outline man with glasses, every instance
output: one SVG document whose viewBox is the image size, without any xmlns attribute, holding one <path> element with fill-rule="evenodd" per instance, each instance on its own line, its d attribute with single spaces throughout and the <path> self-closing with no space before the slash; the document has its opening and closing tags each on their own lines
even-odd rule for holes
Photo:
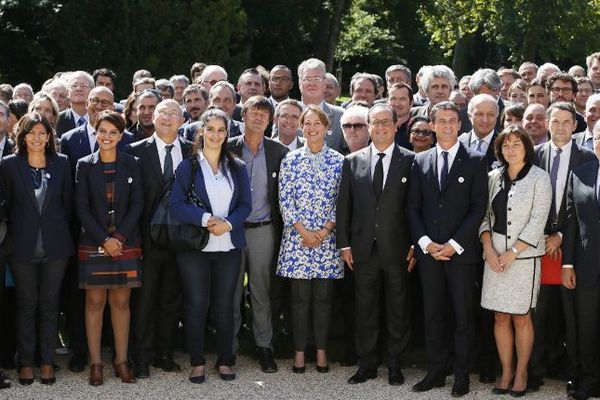
<svg viewBox="0 0 600 400">
<path fill-rule="evenodd" d="M 299 120 L 303 110 L 302 104 L 296 100 L 292 99 L 286 99 L 279 103 L 275 109 L 274 120 L 274 129 L 276 129 L 277 135 L 274 139 L 287 147 L 291 151 L 301 148 L 304 144 L 304 140 L 301 136 L 301 131 L 299 128 Z"/>
<path fill-rule="evenodd" d="M 271 94 L 269 98 L 268 98 L 275 109 L 279 102 L 283 101 L 289 98 L 289 92 L 293 87 L 292 72 L 286 65 L 276 65 L 271 70 L 269 76 L 269 89 Z"/>
<path fill-rule="evenodd" d="M 546 79 L 546 90 L 550 97 L 550 104 L 561 101 L 565 102 L 574 103 L 575 96 L 577 92 L 578 88 L 577 82 L 574 77 L 566 73 L 558 72 L 560 73 L 555 73 Z M 585 119 L 581 114 L 576 113 L 577 123 L 576 132 L 580 132 L 586 130 L 587 126 Z"/>
<path fill-rule="evenodd" d="M 228 77 L 227 73 L 224 68 L 218 65 L 209 65 L 204 68 L 200 77 L 200 82 L 201 86 L 208 90 L 218 82 L 221 81 L 227 81 Z"/>
<path fill-rule="evenodd" d="M 411 116 L 410 112 L 413 105 L 413 90 L 409 85 L 403 82 L 399 82 L 388 85 L 388 93 L 387 104 L 393 108 L 397 116 L 397 129 L 395 139 L 396 144 L 407 149 L 412 149 L 408 135 L 408 126 L 410 122 Z"/>
<path fill-rule="evenodd" d="M 368 146 L 369 139 L 369 134 L 367 121 L 368 119 L 368 108 L 360 105 L 352 105 L 345 110 L 341 118 L 341 124 L 345 140 L 348 146 L 348 154 L 352 153 Z"/>
<path fill-rule="evenodd" d="M 68 96 L 70 103 L 70 108 L 60 112 L 56 128 L 57 137 L 59 137 L 64 133 L 77 127 L 85 125 L 89 119 L 86 108 L 86 103 L 90 90 L 95 87 L 94 81 L 91 75 L 84 71 L 76 71 L 68 74 L 67 83 Z"/>
</svg>

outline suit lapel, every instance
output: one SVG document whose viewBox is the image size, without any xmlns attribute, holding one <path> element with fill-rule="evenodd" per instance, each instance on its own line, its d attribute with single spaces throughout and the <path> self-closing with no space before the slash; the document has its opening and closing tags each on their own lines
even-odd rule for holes
<svg viewBox="0 0 600 400">
<path fill-rule="evenodd" d="M 103 167 L 99 157 L 99 152 L 92 153 L 90 164 L 90 175 L 91 181 L 98 198 L 102 199 L 105 203 L 107 202 L 106 195 L 106 185 L 105 183 Z"/>
<path fill-rule="evenodd" d="M 389 167 L 388 172 L 383 189 L 380 200 L 385 196 L 388 191 L 388 187 L 393 187 L 395 180 L 399 178 L 402 163 L 403 159 L 397 146 L 394 146 Z"/>
<path fill-rule="evenodd" d="M 442 188 L 442 191 L 445 191 L 448 186 L 455 178 L 458 174 L 464 159 L 466 156 L 466 152 L 465 148 L 461 143 L 458 150 L 454 160 L 448 174 L 448 178 L 445 187 Z"/>
<path fill-rule="evenodd" d="M 156 178 L 154 179 L 160 179 L 162 183 L 162 170 L 158 153 L 158 149 L 155 141 L 153 137 L 147 139 L 146 149 L 150 155 L 149 160 L 150 166 Z"/>
<path fill-rule="evenodd" d="M 543 146 L 542 150 L 541 159 L 541 164 L 545 170 L 549 173 L 550 171 L 550 155 L 551 151 L 550 142 L 548 142 Z"/>
<path fill-rule="evenodd" d="M 30 167 L 29 168 L 27 157 L 25 156 L 18 156 L 18 161 L 19 159 L 18 165 L 22 180 L 24 184 L 25 189 L 29 197 L 32 202 L 34 208 L 39 214 L 39 210 L 37 200 L 36 201 L 34 190 Z"/>
<path fill-rule="evenodd" d="M 429 159 L 429 179 L 434 182 L 436 196 L 440 193 L 440 187 L 438 174 L 437 161 L 437 148 L 435 147 L 430 150 Z"/>
</svg>

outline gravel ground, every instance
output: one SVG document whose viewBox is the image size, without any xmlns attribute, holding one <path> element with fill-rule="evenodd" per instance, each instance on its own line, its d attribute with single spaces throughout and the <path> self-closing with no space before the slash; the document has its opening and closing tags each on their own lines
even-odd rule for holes
<svg viewBox="0 0 600 400">
<path fill-rule="evenodd" d="M 167 373 L 151 368 L 151 377 L 131 385 L 124 384 L 117 380 L 108 366 L 109 357 L 105 357 L 105 384 L 100 387 L 92 387 L 87 384 L 88 370 L 80 374 L 73 374 L 66 369 L 67 358 L 63 356 L 58 358 L 57 362 L 62 368 L 57 374 L 57 383 L 52 386 L 41 385 L 38 380 L 30 387 L 23 387 L 16 382 L 17 378 L 15 370 L 8 372 L 13 381 L 13 388 L 0 391 L 0 399 L 14 400 L 27 399 L 36 400 L 57 399 L 88 399 L 92 400 L 111 399 L 142 399 L 146 400 L 157 399 L 270 399 L 315 399 L 373 400 L 384 399 L 450 399 L 452 378 L 448 377 L 446 387 L 421 394 L 412 393 L 410 388 L 424 376 L 424 372 L 415 368 L 407 368 L 403 370 L 406 380 L 404 385 L 395 388 L 387 384 L 387 370 L 380 367 L 378 378 L 359 385 L 350 385 L 345 382 L 355 372 L 355 368 L 345 368 L 333 363 L 329 374 L 318 374 L 314 369 L 314 364 L 307 364 L 307 371 L 303 376 L 291 373 L 291 359 L 277 360 L 280 372 L 273 374 L 265 374 L 260 372 L 256 361 L 246 356 L 238 357 L 235 369 L 238 378 L 230 383 L 220 380 L 215 370 L 209 368 L 207 380 L 203 385 L 192 385 L 187 378 L 187 367 L 181 373 Z M 547 380 L 540 392 L 527 394 L 526 399 L 566 399 L 563 382 Z M 491 394 L 492 385 L 478 383 L 477 375 L 471 375 L 471 391 L 464 399 L 508 399 L 510 396 L 495 396 Z M 183 367 L 188 365 L 189 359 L 185 354 L 177 354 L 177 362 Z M 214 357 L 208 356 L 207 365 L 214 365 Z"/>
</svg>

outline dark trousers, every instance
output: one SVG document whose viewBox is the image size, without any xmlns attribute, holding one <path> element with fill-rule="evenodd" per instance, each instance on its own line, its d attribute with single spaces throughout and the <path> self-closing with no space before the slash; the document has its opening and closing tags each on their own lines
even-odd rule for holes
<svg viewBox="0 0 600 400">
<path fill-rule="evenodd" d="M 309 334 L 309 317 L 312 309 L 313 322 L 312 322 L 315 346 L 319 350 L 325 350 L 327 344 L 331 311 L 334 279 L 291 279 L 292 324 L 293 328 L 294 346 L 295 350 L 300 352 L 305 351 Z"/>
<path fill-rule="evenodd" d="M 41 358 L 41 364 L 48 365 L 53 365 L 56 346 L 58 315 L 58 307 L 61 283 L 67 266 L 67 259 L 48 262 L 11 263 L 11 270 L 14 275 L 17 300 L 17 321 L 18 341 L 19 363 L 21 367 L 33 367 L 35 363 L 34 355 L 36 343 L 36 315 L 39 311 L 39 339 Z"/>
<path fill-rule="evenodd" d="M 557 285 L 541 285 L 540 291 L 533 318 L 535 336 L 530 365 L 531 372 L 537 376 L 542 377 L 551 370 L 561 366 L 564 353 L 564 347 L 563 345 L 565 336 L 564 325 L 562 301 L 561 296 L 561 286 Z"/>
<path fill-rule="evenodd" d="M 216 252 L 186 251 L 177 253 L 177 259 L 182 282 L 184 296 L 185 326 L 191 365 L 196 366 L 205 365 L 204 347 L 207 313 L 210 304 L 217 332 L 217 365 L 231 366 L 234 362 L 234 357 L 232 352 L 233 334 L 233 301 L 241 264 L 241 250 L 235 249 L 228 252 Z"/>
<path fill-rule="evenodd" d="M 344 267 L 344 277 L 341 281 L 337 279 L 336 283 L 341 283 L 342 288 L 341 291 L 342 310 L 344 331 L 344 339 L 347 356 L 354 356 L 356 352 L 356 343 L 357 339 L 356 328 L 356 313 L 355 290 L 355 276 L 353 271 L 345 264 Z"/>
<path fill-rule="evenodd" d="M 576 379 L 579 373 L 580 367 L 580 361 L 578 341 L 578 333 L 575 300 L 575 291 L 561 286 L 561 298 L 563 309 L 563 315 L 565 327 L 565 338 L 567 361 L 565 365 L 565 373 L 568 380 Z"/>
<path fill-rule="evenodd" d="M 406 269 L 407 265 L 399 260 L 392 264 L 386 263 L 380 256 L 375 245 L 367 263 L 355 263 L 355 290 L 357 341 L 357 355 L 361 358 L 360 366 L 369 369 L 377 369 L 377 343 L 380 331 L 380 288 L 384 289 L 386 330 L 388 361 L 388 367 L 397 367 L 401 355 L 406 348 L 410 337 L 410 329 L 409 294 L 407 288 L 408 274 Z"/>
<path fill-rule="evenodd" d="M 135 362 L 145 364 L 150 363 L 152 357 L 171 357 L 174 349 L 174 338 L 177 325 L 179 319 L 182 299 L 181 292 L 181 282 L 175 253 L 167 250 L 157 249 L 151 249 L 143 254 L 142 287 L 136 290 L 134 304 L 134 311 Z"/>
<path fill-rule="evenodd" d="M 443 262 L 435 260 L 428 255 L 419 262 L 419 268 L 424 295 L 424 305 L 426 344 L 429 363 L 428 371 L 443 377 L 449 354 L 448 337 L 452 337 L 450 328 L 447 323 L 447 300 L 450 299 L 455 322 L 453 339 L 454 347 L 454 373 L 457 378 L 467 377 L 474 334 L 475 288 L 475 264 L 463 264 L 454 260 Z"/>
<path fill-rule="evenodd" d="M 577 328 L 578 334 L 581 365 L 579 379 L 579 388 L 588 392 L 600 390 L 600 347 L 597 340 L 600 336 L 600 285 L 597 284 L 591 287 L 581 287 L 579 284 L 574 291 L 575 302 L 577 318 Z"/>
<path fill-rule="evenodd" d="M 73 356 L 84 357 L 88 354 L 88 350 L 85 323 L 85 290 L 79 288 L 79 282 L 78 265 L 77 256 L 69 258 L 65 278 L 63 282 L 63 290 L 66 294 L 66 303 L 64 309 L 66 313 L 67 330 L 69 337 L 69 346 Z"/>
</svg>

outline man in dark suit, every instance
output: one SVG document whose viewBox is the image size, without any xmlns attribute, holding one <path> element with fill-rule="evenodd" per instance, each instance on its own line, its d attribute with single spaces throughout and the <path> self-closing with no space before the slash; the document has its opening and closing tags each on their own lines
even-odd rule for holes
<svg viewBox="0 0 600 400">
<path fill-rule="evenodd" d="M 408 179 L 414 158 L 414 153 L 395 145 L 396 115 L 392 107 L 386 104 L 377 104 L 370 109 L 368 116 L 369 132 L 372 142 L 370 146 L 349 155 L 344 162 L 336 215 L 337 247 L 341 249 L 342 258 L 355 274 L 357 353 L 360 358 L 359 370 L 347 382 L 351 384 L 362 383 L 377 376 L 377 342 L 379 335 L 379 311 L 380 289 L 383 283 L 386 301 L 385 306 L 387 325 L 388 381 L 390 385 L 401 385 L 405 381 L 400 369 L 400 358 L 408 343 L 410 331 L 410 317 L 408 299 L 408 273 L 412 267 L 411 241 L 406 213 L 408 186 Z"/>
<path fill-rule="evenodd" d="M 531 390 L 537 390 L 542 383 L 544 374 L 551 376 L 561 375 L 564 364 L 562 360 L 564 350 L 563 343 L 566 343 L 567 362 L 564 371 L 567 377 L 567 392 L 575 391 L 577 387 L 577 375 L 579 367 L 579 361 L 573 292 L 562 287 L 558 281 L 551 284 L 542 284 L 534 317 L 535 340 L 531 358 L 528 385 Z M 551 104 L 547 112 L 548 125 L 551 137 L 550 141 L 535 148 L 535 164 L 550 174 L 553 191 L 553 200 L 545 230 L 546 238 L 546 256 L 560 260 L 561 254 L 561 245 L 566 219 L 566 187 L 568 175 L 577 166 L 595 159 L 593 152 L 576 144 L 572 139 L 572 135 L 577 125 L 575 106 L 570 102 L 556 102 Z"/>
<path fill-rule="evenodd" d="M 576 327 L 579 341 L 580 369 L 578 373 L 578 389 L 569 393 L 569 398 L 583 400 L 600 395 L 600 369 L 598 353 L 600 348 L 598 343 L 600 320 L 600 269 L 598 264 L 600 236 L 600 212 L 598 188 L 599 188 L 599 161 L 595 159 L 574 168 L 568 182 L 566 201 L 566 217 L 562 247 L 562 264 L 561 278 L 563 287 L 573 293 L 576 316 Z M 596 157 L 600 157 L 600 130 L 598 126 L 593 129 L 594 135 L 594 149 Z"/>
<path fill-rule="evenodd" d="M 0 101 L 0 158 L 13 153 L 15 145 L 13 140 L 8 137 L 8 118 L 10 114 L 10 111 L 6 103 Z"/>
<path fill-rule="evenodd" d="M 56 129 L 57 136 L 59 137 L 64 133 L 77 127 L 83 126 L 89 121 L 86 108 L 86 103 L 90 90 L 95 87 L 94 81 L 91 75 L 84 71 L 76 71 L 68 74 L 67 82 L 68 96 L 71 107 L 61 112 L 58 119 Z"/>
<path fill-rule="evenodd" d="M 600 94 L 594 94 L 587 98 L 589 99 L 586 101 L 585 120 L 587 125 L 587 129 L 581 132 L 577 132 L 574 136 L 575 141 L 577 145 L 593 150 L 594 149 L 593 140 L 593 130 L 597 121 L 600 120 Z"/>
<path fill-rule="evenodd" d="M 468 105 L 468 113 L 472 126 L 471 130 L 460 135 L 459 140 L 463 145 L 485 155 L 489 169 L 496 159 L 494 151 L 494 143 L 498 133 L 495 128 L 499 114 L 499 110 L 497 100 L 489 94 L 479 94 L 474 96 Z"/>
<path fill-rule="evenodd" d="M 253 330 L 262 372 L 268 373 L 277 372 L 277 365 L 274 360 L 272 350 L 273 327 L 271 315 L 270 286 L 274 277 L 275 263 L 279 248 L 283 224 L 279 209 L 278 189 L 279 165 L 289 150 L 285 146 L 265 136 L 265 132 L 273 117 L 273 107 L 266 97 L 259 95 L 250 97 L 243 106 L 241 114 L 245 125 L 245 134 L 229 139 L 228 145 L 232 152 L 245 162 L 249 177 L 252 194 L 252 210 L 245 223 L 247 245 L 242 254 L 242 266 L 234 300 L 234 335 L 237 336 L 241 321 L 241 313 L 240 306 L 245 272 L 247 267 L 252 314 Z"/>
<path fill-rule="evenodd" d="M 143 260 L 143 279 L 142 286 L 136 294 L 135 308 L 132 314 L 134 321 L 135 360 L 134 372 L 137 378 L 149 378 L 149 365 L 154 356 L 153 365 L 168 372 L 179 371 L 181 367 L 173 361 L 174 335 L 181 309 L 181 284 L 174 251 L 157 247 L 150 238 L 150 221 L 157 205 L 170 183 L 177 167 L 180 162 L 191 155 L 192 143 L 178 136 L 177 131 L 183 120 L 182 110 L 177 102 L 171 99 L 160 102 L 155 108 L 153 120 L 155 131 L 150 137 L 127 146 L 125 150 L 139 158 L 143 178 L 144 200 L 144 208 L 141 219 Z"/>
<path fill-rule="evenodd" d="M 444 65 L 434 65 L 425 69 L 423 75 L 419 81 L 426 94 L 428 101 L 420 106 L 414 106 L 411 110 L 411 118 L 418 115 L 420 116 L 429 117 L 433 106 L 439 102 L 448 101 L 451 92 L 454 87 L 456 80 L 454 73 L 450 68 Z"/>
<path fill-rule="evenodd" d="M 504 103 L 499 94 L 502 86 L 502 82 L 496 71 L 488 68 L 484 69 L 480 69 L 472 75 L 469 81 L 469 87 L 473 94 L 473 95 L 484 94 L 491 95 L 497 101 L 498 109 L 498 115 L 501 115 L 505 107 Z M 460 117 L 462 132 L 467 132 L 472 129 L 472 125 L 470 115 L 467 107 L 460 110 Z M 500 117 L 496 119 L 495 130 L 499 133 L 502 129 Z"/>
<path fill-rule="evenodd" d="M 549 76 L 546 82 L 546 90 L 550 98 L 550 104 L 557 102 L 566 102 L 574 104 L 574 100 L 578 89 L 578 84 L 574 77 L 567 73 L 558 72 Z M 577 123 L 575 132 L 580 132 L 586 130 L 587 126 L 584 116 L 576 112 L 575 114 Z"/>
<path fill-rule="evenodd" d="M 454 338 L 454 368 L 455 380 L 451 395 L 459 397 L 469 393 L 469 376 L 468 372 L 472 342 L 474 338 L 475 269 L 481 258 L 478 230 L 486 209 L 488 200 L 487 167 L 485 156 L 462 145 L 458 140 L 460 125 L 458 108 L 452 102 L 440 102 L 433 107 L 431 113 L 431 127 L 436 133 L 437 143 L 436 148 L 417 154 L 411 174 L 408 207 L 408 214 L 413 241 L 419 243 L 415 247 L 424 294 L 426 348 L 429 361 L 428 373 L 424 379 L 412 387 L 414 392 L 422 392 L 445 385 L 445 373 L 449 352 L 446 334 L 448 328 L 446 314 L 450 298 L 455 321 Z"/>
</svg>

